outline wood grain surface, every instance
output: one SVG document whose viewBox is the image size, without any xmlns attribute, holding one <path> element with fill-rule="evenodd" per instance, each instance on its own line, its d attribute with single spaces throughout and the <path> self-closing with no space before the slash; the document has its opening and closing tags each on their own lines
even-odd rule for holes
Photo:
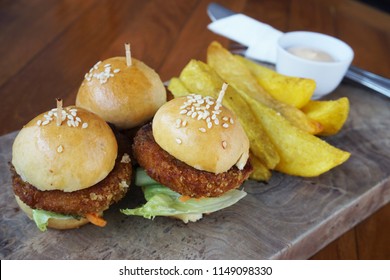
<svg viewBox="0 0 390 280">
<path fill-rule="evenodd" d="M 107 213 L 109 224 L 104 230 L 90 226 L 66 232 L 50 231 L 42 235 L 18 209 L 13 199 L 7 163 L 10 159 L 12 141 L 16 131 L 38 114 L 54 107 L 56 97 L 63 98 L 66 106 L 74 103 L 76 93 L 85 73 L 99 60 L 124 54 L 123 43 L 131 42 L 133 55 L 158 71 L 164 81 L 177 74 L 191 58 L 205 60 L 207 44 L 216 39 L 228 48 L 233 42 L 207 31 L 208 17 L 205 10 L 210 0 L 191 0 L 185 1 L 165 0 L 141 1 L 77 0 L 49 1 L 4 0 L 0 2 L 0 136 L 0 141 L 0 255 L 2 259 L 111 258 L 139 258 L 154 259 L 171 258 L 208 259 L 231 258 L 308 258 L 344 233 L 341 239 L 331 244 L 330 250 L 317 258 L 390 258 L 389 223 L 390 207 L 380 208 L 389 201 L 390 154 L 389 150 L 390 100 L 352 83 L 343 83 L 329 98 L 348 96 L 351 103 L 351 114 L 345 128 L 338 136 L 326 138 L 329 142 L 352 153 L 351 159 L 343 165 L 317 178 L 303 179 L 275 173 L 269 185 L 247 182 L 245 188 L 249 194 L 242 203 L 210 216 L 195 224 L 186 225 L 169 219 L 159 218 L 152 221 L 120 215 L 118 209 L 141 201 L 141 196 L 135 189 L 127 199 Z M 280 0 L 219 0 L 225 6 L 263 21 L 283 31 L 300 30 L 316 31 L 336 36 L 347 42 L 355 51 L 354 65 L 390 78 L 390 16 L 353 0 Z M 380 211 L 372 218 L 368 217 L 376 211 Z"/>
</svg>

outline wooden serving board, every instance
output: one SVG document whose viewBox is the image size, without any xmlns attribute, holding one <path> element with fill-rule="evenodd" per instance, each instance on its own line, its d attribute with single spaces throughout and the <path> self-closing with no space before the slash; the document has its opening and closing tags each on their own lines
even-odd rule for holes
<svg viewBox="0 0 390 280">
<path fill-rule="evenodd" d="M 352 153 L 351 158 L 344 164 L 318 177 L 312 178 L 300 178 L 274 172 L 271 181 L 267 184 L 249 181 L 244 184 L 244 188 L 248 195 L 237 204 L 227 209 L 212 214 L 195 223 L 184 224 L 179 221 L 162 217 L 149 220 L 140 217 L 126 216 L 119 212 L 120 208 L 134 207 L 142 202 L 142 193 L 134 186 L 125 199 L 106 212 L 105 217 L 109 224 L 104 228 L 88 225 L 76 230 L 62 231 L 52 230 L 42 233 L 35 226 L 19 209 L 13 197 L 8 163 L 11 159 L 11 148 L 16 132 L 0 137 L 0 259 L 306 259 L 390 201 L 390 99 L 350 84 L 344 84 L 326 99 L 333 99 L 344 96 L 350 98 L 351 108 L 350 116 L 343 130 L 336 136 L 325 138 L 329 143 Z"/>
</svg>

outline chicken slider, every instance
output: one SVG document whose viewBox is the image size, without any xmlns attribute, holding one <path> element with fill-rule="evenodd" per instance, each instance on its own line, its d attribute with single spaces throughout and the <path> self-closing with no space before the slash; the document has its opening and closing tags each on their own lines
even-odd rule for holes
<svg viewBox="0 0 390 280">
<path fill-rule="evenodd" d="M 101 117 L 106 121 L 113 124 L 120 130 L 130 129 L 141 125 L 152 119 L 158 108 L 166 102 L 166 90 L 158 74 L 151 68 L 139 60 L 132 58 L 129 49 L 126 53 L 126 57 L 115 57 L 100 61 L 94 65 L 86 75 L 79 89 L 76 99 L 76 105 L 95 113 Z"/>
<path fill-rule="evenodd" d="M 153 124 L 146 125 L 140 129 L 134 140 L 133 149 L 136 160 L 154 182 L 150 182 L 150 185 L 160 184 L 177 193 L 174 203 L 186 202 L 188 199 L 192 204 L 191 209 L 185 209 L 184 205 L 178 205 L 176 210 L 181 209 L 186 211 L 171 211 L 172 215 L 165 216 L 172 216 L 186 214 L 195 214 L 196 218 L 184 219 L 184 221 L 200 219 L 202 213 L 208 213 L 219 209 L 210 208 L 206 209 L 192 209 L 198 200 L 200 205 L 205 201 L 219 203 L 225 207 L 235 203 L 241 196 L 244 192 L 236 190 L 250 175 L 252 168 L 248 160 L 249 154 L 249 140 L 242 127 L 234 114 L 221 104 L 223 94 L 216 100 L 210 97 L 204 97 L 195 93 L 187 96 L 173 99 L 160 108 L 153 119 Z M 144 207 L 134 211 L 123 210 L 125 214 L 149 216 L 161 215 L 156 211 L 148 212 L 150 201 Z M 226 198 L 225 194 L 229 195 L 236 194 L 240 195 L 226 204 L 220 202 Z"/>
<path fill-rule="evenodd" d="M 118 153 L 118 143 L 113 132 L 103 119 L 94 114 L 83 109 L 71 106 L 73 107 L 57 108 L 39 115 L 22 128 L 14 142 L 12 150 L 12 163 L 11 168 L 14 194 L 17 202 L 23 211 L 36 222 L 37 226 L 43 231 L 48 227 L 59 229 L 67 229 L 76 228 L 89 222 L 102 226 L 106 224 L 102 217 L 103 211 L 107 210 L 111 204 L 119 200 L 126 194 L 130 182 L 131 166 L 129 156 L 120 148 Z M 59 118 L 57 118 L 57 112 L 61 112 Z"/>
</svg>

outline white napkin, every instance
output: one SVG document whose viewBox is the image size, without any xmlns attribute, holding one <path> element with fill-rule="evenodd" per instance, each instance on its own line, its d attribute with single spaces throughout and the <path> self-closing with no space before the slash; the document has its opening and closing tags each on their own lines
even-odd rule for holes
<svg viewBox="0 0 390 280">
<path fill-rule="evenodd" d="M 283 33 L 269 25 L 260 22 L 252 18 L 242 14 L 234 14 L 236 15 L 229 16 L 213 22 L 208 25 L 208 29 L 215 33 L 231 39 L 239 43 L 248 47 L 245 57 L 276 64 L 276 48 L 278 39 Z"/>
</svg>

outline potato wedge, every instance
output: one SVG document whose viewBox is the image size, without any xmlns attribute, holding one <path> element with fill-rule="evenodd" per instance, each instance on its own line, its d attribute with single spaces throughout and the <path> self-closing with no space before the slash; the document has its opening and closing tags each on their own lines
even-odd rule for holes
<svg viewBox="0 0 390 280">
<path fill-rule="evenodd" d="M 301 130 L 293 125 L 277 112 L 248 96 L 247 100 L 253 104 L 254 108 L 260 112 L 262 124 L 275 146 L 280 157 L 280 161 L 275 170 L 288 174 L 297 176 L 310 177 L 317 176 L 343 163 L 350 157 L 350 153 L 341 150 L 329 144 L 317 137 Z"/>
<path fill-rule="evenodd" d="M 209 45 L 207 52 L 207 62 L 218 74 L 224 80 L 231 86 L 235 88 L 240 94 L 246 94 L 255 100 L 273 109 L 281 114 L 295 126 L 311 134 L 315 134 L 322 130 L 321 125 L 317 122 L 310 119 L 300 110 L 292 106 L 275 99 L 260 86 L 245 65 L 227 50 L 222 47 L 219 43 L 214 42 Z"/>
<path fill-rule="evenodd" d="M 349 111 L 349 102 L 348 98 L 344 97 L 336 100 L 324 101 L 317 101 L 311 100 L 307 105 L 302 108 L 302 111 L 309 117 L 314 120 L 318 121 L 323 126 L 323 130 L 317 135 L 325 136 L 329 136 L 338 133 L 343 126 L 346 121 L 348 117 Z"/>
<path fill-rule="evenodd" d="M 279 163 L 279 156 L 273 144 L 259 122 L 258 117 L 259 119 L 258 113 L 253 112 L 245 101 L 232 87 L 227 87 L 223 101 L 223 105 L 236 114 L 248 137 L 250 142 L 250 148 L 252 152 L 267 168 L 272 169 Z M 224 82 L 211 67 L 204 63 L 196 60 L 191 60 L 184 68 L 180 75 L 180 79 L 186 88 L 187 88 L 192 92 L 217 98 L 223 83 Z"/>
<path fill-rule="evenodd" d="M 168 90 L 176 97 L 179 97 L 188 95 L 190 92 L 181 81 L 179 78 L 175 77 L 174 77 L 172 78 L 171 78 L 168 86 Z"/>
<path fill-rule="evenodd" d="M 269 68 L 254 62 L 236 54 L 237 59 L 241 61 L 250 71 L 260 85 L 271 95 L 276 99 L 287 104 L 289 104 L 297 108 L 301 108 L 309 102 L 314 92 L 316 85 L 315 81 L 311 79 L 287 76 L 278 73 Z"/>
<path fill-rule="evenodd" d="M 250 176 L 250 180 L 251 179 L 259 181 L 263 181 L 268 182 L 272 175 L 271 171 L 263 164 L 261 160 L 259 160 L 256 156 L 251 153 L 250 154 L 250 161 L 252 165 L 253 169 L 253 171 Z"/>
</svg>

